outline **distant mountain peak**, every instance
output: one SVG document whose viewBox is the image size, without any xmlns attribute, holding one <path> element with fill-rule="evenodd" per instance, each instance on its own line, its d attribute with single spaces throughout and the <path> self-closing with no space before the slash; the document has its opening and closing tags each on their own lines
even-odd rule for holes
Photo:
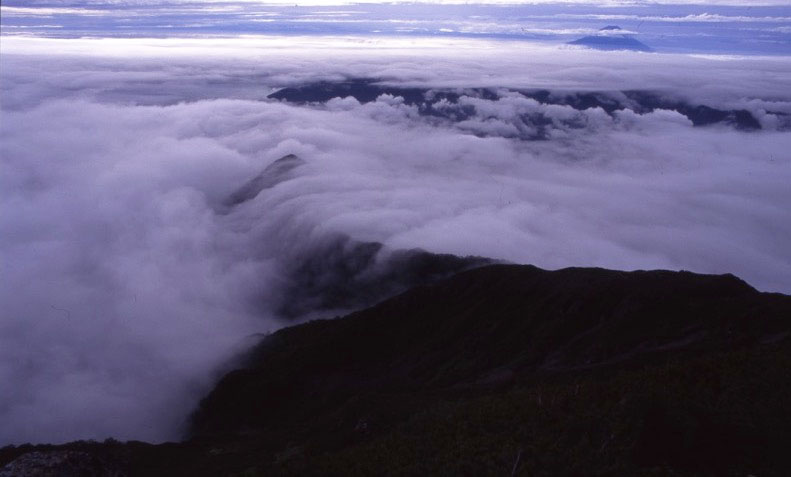
<svg viewBox="0 0 791 477">
<path fill-rule="evenodd" d="M 588 36 L 569 42 L 568 44 L 585 46 L 591 48 L 602 50 L 622 50 L 641 51 L 648 52 L 653 51 L 650 47 L 629 35 L 625 34 L 610 34 L 610 32 L 619 32 L 623 31 L 618 25 L 609 25 L 600 29 L 598 34 Z"/>
</svg>

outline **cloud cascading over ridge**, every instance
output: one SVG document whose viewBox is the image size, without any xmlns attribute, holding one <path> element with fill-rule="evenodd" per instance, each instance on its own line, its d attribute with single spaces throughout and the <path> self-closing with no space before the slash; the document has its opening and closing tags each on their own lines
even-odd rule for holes
<svg viewBox="0 0 791 477">
<path fill-rule="evenodd" d="M 384 243 L 388 250 L 418 247 L 435 252 L 478 255 L 552 268 L 576 266 L 685 269 L 706 273 L 734 273 L 761 290 L 791 292 L 791 155 L 789 65 L 787 58 L 729 58 L 594 52 L 511 43 L 439 40 L 416 49 L 411 40 L 317 39 L 155 40 L 52 40 L 3 38 L 2 80 L 0 249 L 4 279 L 0 289 L 0 381 L 13 384 L 0 390 L 0 443 L 115 437 L 153 440 L 176 439 L 184 418 L 212 380 L 212 373 L 245 344 L 246 337 L 284 324 L 269 307 L 282 289 L 284 261 L 307 255 L 334 236 Z M 647 89 L 720 108 L 749 110 L 761 123 L 761 131 L 743 132 L 726 125 L 695 127 L 682 113 L 660 109 L 647 113 L 541 104 L 506 88 L 549 88 L 571 91 Z M 454 90 L 472 114 L 457 122 L 428 118 L 398 96 L 384 95 L 364 104 L 350 97 L 304 106 L 265 99 L 280 87 L 361 77 L 380 78 L 388 84 Z M 230 195 L 274 160 L 293 153 L 304 161 L 283 181 L 229 211 L 221 207 Z M 550 119 L 546 139 L 526 140 L 518 132 L 520 118 L 536 113 Z M 483 87 L 502 89 L 497 99 L 479 98 L 464 89 Z"/>
</svg>

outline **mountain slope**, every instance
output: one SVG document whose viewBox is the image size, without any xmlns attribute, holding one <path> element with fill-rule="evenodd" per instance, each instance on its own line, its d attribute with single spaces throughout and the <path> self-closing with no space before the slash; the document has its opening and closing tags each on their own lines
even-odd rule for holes
<svg viewBox="0 0 791 477">
<path fill-rule="evenodd" d="M 685 272 L 653 271 L 625 272 L 579 268 L 549 271 L 530 266 L 492 265 L 470 270 L 430 285 L 417 287 L 365 310 L 332 320 L 319 320 L 281 330 L 263 339 L 248 355 L 243 367 L 226 375 L 195 412 L 190 440 L 157 446 L 141 443 L 75 443 L 62 446 L 24 446 L 0 449 L 0 466 L 22 455 L 18 468 L 71 458 L 124 475 L 454 475 L 788 475 L 791 459 L 784 446 L 791 440 L 791 297 L 759 292 L 732 275 L 702 275 Z"/>
<path fill-rule="evenodd" d="M 561 474 L 579 465 L 598 474 L 613 466 L 632 471 L 657 466 L 675 471 L 716 472 L 726 469 L 760 469 L 770 474 L 782 465 L 782 454 L 754 435 L 777 436 L 775 442 L 791 437 L 791 419 L 783 404 L 791 401 L 790 384 L 785 371 L 790 363 L 787 337 L 791 328 L 791 297 L 760 293 L 732 275 L 710 276 L 677 271 L 621 272 L 598 269 L 543 270 L 529 266 L 495 265 L 468 271 L 431 286 L 419 287 L 343 319 L 317 321 L 279 331 L 265 339 L 250 355 L 247 367 L 226 375 L 195 414 L 193 432 L 200 440 L 233 442 L 251 438 L 275 447 L 265 471 L 338 473 L 354 464 L 362 475 L 376 472 L 377 466 L 401 465 L 403 473 L 437 473 L 454 461 L 455 445 L 471 445 L 463 473 L 497 473 L 483 463 L 515 456 L 518 448 L 540 444 L 553 435 L 574 440 L 567 433 L 582 426 L 588 440 L 531 463 L 531 472 L 548 467 Z M 512 416 L 489 416 L 491 406 L 511 408 Z M 611 445 L 620 449 L 603 459 L 595 448 Z M 708 412 L 706 402 L 728 403 L 728 409 Z M 536 413 L 549 413 L 556 423 L 536 422 Z M 604 431 L 615 425 L 625 429 L 618 439 Z M 611 391 L 630 406 L 613 407 Z M 571 451 L 583 453 L 578 462 L 567 461 Z M 542 393 L 551 397 L 551 406 L 541 407 Z M 534 426 L 534 434 L 526 435 L 521 426 Z M 506 439 L 501 448 L 492 448 L 491 442 Z M 423 450 L 434 448 L 434 456 L 422 455 Z"/>
<path fill-rule="evenodd" d="M 761 294 L 732 275 L 708 276 L 682 272 L 620 272 L 597 269 L 567 269 L 551 272 L 528 266 L 495 265 L 466 272 L 432 286 L 419 287 L 373 307 L 338 320 L 318 321 L 280 331 L 265 339 L 251 354 L 248 368 L 228 374 L 202 405 L 195 418 L 195 432 L 200 435 L 270 426 L 289 416 L 282 410 L 296 406 L 295 412 L 311 412 L 314 403 L 293 400 L 308 393 L 340 400 L 366 389 L 421 390 L 473 387 L 506 376 L 513 379 L 593 368 L 646 359 L 664 353 L 716 351 L 770 340 L 788 331 L 791 301 L 785 296 Z"/>
</svg>

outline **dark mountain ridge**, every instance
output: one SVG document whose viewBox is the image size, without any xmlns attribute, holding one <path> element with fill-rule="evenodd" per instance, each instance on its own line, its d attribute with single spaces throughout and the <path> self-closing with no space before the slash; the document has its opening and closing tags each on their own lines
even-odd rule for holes
<svg viewBox="0 0 791 477">
<path fill-rule="evenodd" d="M 431 284 L 418 286 L 367 309 L 333 320 L 319 320 L 283 329 L 262 339 L 247 355 L 241 368 L 224 376 L 195 412 L 188 441 L 154 446 L 141 443 L 74 443 L 63 446 L 23 446 L 0 449 L 0 465 L 26 455 L 15 465 L 35 468 L 57 459 L 105 470 L 92 475 L 253 475 L 553 475 L 787 475 L 791 460 L 784 446 L 791 440 L 791 297 L 759 292 L 735 276 L 663 271 L 621 272 L 587 267 L 548 271 L 531 266 L 491 265 L 469 270 Z"/>
<path fill-rule="evenodd" d="M 567 269 L 550 272 L 532 266 L 494 265 L 465 272 L 433 285 L 414 288 L 377 306 L 334 320 L 322 320 L 282 330 L 263 340 L 250 355 L 246 369 L 229 373 L 203 402 L 194 419 L 193 434 L 206 435 L 264 428 L 289 413 L 272 411 L 275 407 L 295 405 L 295 399 L 307 393 L 325 397 L 339 393 L 340 401 L 364 389 L 461 389 L 491 382 L 505 376 L 510 380 L 607 366 L 669 352 L 707 352 L 769 341 L 788 332 L 791 318 L 791 299 L 780 295 L 762 294 L 732 275 L 710 276 L 681 272 L 652 271 L 621 272 L 598 269 Z"/>
<path fill-rule="evenodd" d="M 436 118 L 457 122 L 469 119 L 477 114 L 476 107 L 458 102 L 463 95 L 496 102 L 502 96 L 503 89 L 481 88 L 460 88 L 454 89 L 409 87 L 392 85 L 381 79 L 363 78 L 353 78 L 335 82 L 326 81 L 284 88 L 270 94 L 268 98 L 296 104 L 325 103 L 331 99 L 352 97 L 361 103 L 374 102 L 381 94 L 404 98 L 404 104 L 417 106 L 420 114 L 425 117 Z M 556 91 L 540 89 L 517 89 L 509 90 L 544 105 L 558 105 L 569 106 L 579 111 L 599 107 L 610 115 L 619 110 L 629 109 L 639 114 L 649 113 L 659 109 L 676 111 L 685 116 L 697 127 L 721 124 L 745 131 L 761 130 L 761 124 L 751 112 L 743 109 L 729 110 L 693 102 L 657 91 L 632 90 L 620 91 Z M 521 139 L 532 140 L 548 139 L 546 132 L 540 128 L 552 124 L 553 119 L 541 113 L 533 113 L 521 118 L 526 123 L 539 128 L 539 132 L 526 135 Z M 572 122 L 564 125 L 573 128 L 582 126 Z"/>
</svg>

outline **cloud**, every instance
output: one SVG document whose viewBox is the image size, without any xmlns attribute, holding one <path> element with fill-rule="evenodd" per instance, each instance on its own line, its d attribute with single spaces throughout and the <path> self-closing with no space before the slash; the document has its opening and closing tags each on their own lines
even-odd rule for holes
<svg viewBox="0 0 791 477">
<path fill-rule="evenodd" d="M 762 17 L 738 15 L 726 15 L 711 13 L 692 14 L 681 16 L 672 16 L 621 14 L 573 14 L 557 14 L 552 16 L 553 18 L 564 19 L 578 19 L 601 20 L 611 21 L 616 20 L 630 20 L 655 22 L 684 23 L 690 22 L 695 23 L 739 23 L 748 22 L 753 23 L 757 22 L 768 23 L 786 23 L 791 21 L 791 17 L 786 17 L 768 16 Z"/>
<path fill-rule="evenodd" d="M 96 10 L 85 8 L 70 8 L 56 7 L 52 8 L 42 7 L 31 8 L 27 7 L 21 7 L 1 6 L 0 11 L 5 16 L 41 16 L 50 17 L 54 15 L 82 15 L 86 16 L 105 15 L 112 12 L 100 10 Z"/>
<path fill-rule="evenodd" d="M 384 243 L 390 250 L 419 247 L 436 252 L 479 255 L 548 267 L 668 268 L 738 275 L 763 290 L 791 291 L 791 217 L 786 206 L 791 200 L 791 135 L 771 125 L 789 109 L 786 62 L 775 59 L 730 60 L 533 48 L 521 44 L 459 42 L 449 51 L 445 42 L 414 49 L 408 40 L 379 41 L 295 39 L 297 45 L 255 38 L 232 41 L 3 40 L 0 201 L 0 250 L 4 281 L 0 285 L 0 381 L 13 385 L 0 387 L 0 443 L 113 437 L 158 440 L 177 438 L 185 417 L 219 370 L 255 334 L 282 326 L 275 309 L 289 263 L 306 257 L 340 235 Z M 658 86 L 672 94 L 763 112 L 765 131 L 745 134 L 728 127 L 695 128 L 678 112 L 663 110 L 640 114 L 626 110 L 610 116 L 599 109 L 576 110 L 505 93 L 495 101 L 464 94 L 460 102 L 476 112 L 461 123 L 428 118 L 397 96 L 382 96 L 369 104 L 340 98 L 324 104 L 297 106 L 264 99 L 278 87 L 349 76 L 378 76 L 398 84 L 438 88 L 529 86 L 587 90 Z M 227 198 L 279 157 L 294 153 L 305 161 L 283 180 L 227 211 Z M 551 120 L 549 140 L 527 141 L 512 132 L 532 125 L 521 118 L 540 112 Z"/>
<path fill-rule="evenodd" d="M 399 38 L 280 36 L 249 35 L 236 38 L 200 38 L 128 39 L 119 38 L 51 40 L 36 38 L 3 37 L 5 77 L 13 82 L 14 94 L 2 94 L 3 107 L 12 107 L 15 102 L 26 104 L 51 94 L 90 97 L 112 101 L 138 103 L 142 101 L 159 104 L 208 98 L 237 98 L 262 99 L 275 88 L 323 79 L 336 80 L 348 77 L 378 77 L 416 86 L 541 88 L 583 90 L 668 90 L 680 95 L 694 94 L 696 100 L 707 103 L 738 100 L 744 98 L 787 100 L 788 57 L 746 57 L 715 55 L 650 55 L 639 53 L 578 51 L 520 41 L 491 41 L 445 38 Z M 34 74 L 43 68 L 55 70 L 57 75 Z M 16 62 L 17 55 L 29 55 L 25 62 Z"/>
<path fill-rule="evenodd" d="M 617 6 L 645 6 L 646 2 L 642 0 L 398 0 L 394 1 L 370 0 L 308 0 L 297 3 L 302 6 L 325 6 L 405 3 L 410 4 L 434 4 L 438 5 L 473 4 L 493 5 L 497 4 L 510 5 L 574 4 L 588 4 L 600 7 Z M 257 5 L 291 6 L 295 4 L 292 0 L 145 0 L 128 1 L 108 0 L 51 0 L 44 2 L 40 0 L 33 0 L 28 3 L 45 5 L 60 4 L 78 6 L 136 6 L 140 5 L 149 6 L 219 6 Z M 760 6 L 769 5 L 786 6 L 785 0 L 761 0 L 749 2 L 745 0 L 651 0 L 651 4 L 727 6 Z"/>
<path fill-rule="evenodd" d="M 302 3 L 221 0 L 211 1 L 148 0 L 144 1 L 50 1 L 6 0 L 1 8 L 3 35 L 79 38 L 87 36 L 110 37 L 236 36 L 241 34 L 366 35 L 377 37 L 414 37 L 418 36 L 511 38 L 555 44 L 571 41 L 587 35 L 617 35 L 599 30 L 614 22 L 626 28 L 619 33 L 639 35 L 636 39 L 657 52 L 682 52 L 786 55 L 789 48 L 789 35 L 781 29 L 791 18 L 783 2 L 761 6 L 753 2 L 740 8 L 737 1 L 715 2 L 682 2 L 675 0 L 672 6 L 654 2 L 509 2 L 458 4 L 451 2 L 363 2 L 351 9 L 340 2 L 330 3 L 323 8 Z"/>
</svg>

